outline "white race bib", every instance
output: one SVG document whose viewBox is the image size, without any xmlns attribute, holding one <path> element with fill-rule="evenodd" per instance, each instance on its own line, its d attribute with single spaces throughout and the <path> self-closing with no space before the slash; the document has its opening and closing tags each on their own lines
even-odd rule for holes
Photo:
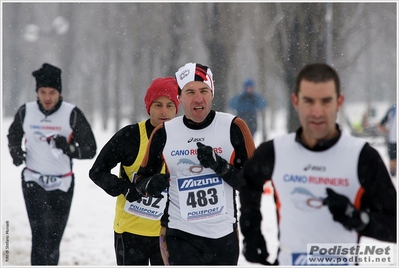
<svg viewBox="0 0 399 268">
<path fill-rule="evenodd" d="M 224 184 L 223 179 L 215 174 L 206 174 L 201 176 L 181 178 L 177 179 L 177 184 L 179 196 L 179 203 L 182 218 L 188 221 L 204 221 L 214 217 L 218 217 L 226 213 L 226 199 L 224 189 Z"/>
<path fill-rule="evenodd" d="M 152 220 L 160 220 L 160 219 L 164 213 L 165 208 L 167 199 L 167 191 L 165 190 L 162 192 L 163 198 L 157 197 L 143 197 L 135 202 L 130 202 L 126 200 L 124 208 L 124 212 L 125 211 L 136 216 Z M 137 173 L 135 171 L 132 175 L 132 180 L 133 182 Z"/>
<path fill-rule="evenodd" d="M 167 191 L 162 192 L 163 198 L 157 197 L 143 197 L 136 201 L 132 202 L 126 201 L 124 211 L 134 215 L 152 220 L 159 220 L 162 216 L 164 212 L 165 207 L 167 198 Z"/>
<path fill-rule="evenodd" d="M 60 190 L 64 192 L 68 191 L 71 185 L 72 179 L 72 174 L 67 176 L 53 175 L 45 175 L 26 169 L 25 168 L 24 174 L 24 178 L 26 182 L 29 181 L 33 181 L 40 185 L 43 189 L 47 191 Z"/>
</svg>

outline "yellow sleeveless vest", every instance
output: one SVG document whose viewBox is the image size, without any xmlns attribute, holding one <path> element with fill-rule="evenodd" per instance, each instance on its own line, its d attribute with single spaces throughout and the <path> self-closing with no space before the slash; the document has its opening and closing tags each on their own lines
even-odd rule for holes
<svg viewBox="0 0 399 268">
<path fill-rule="evenodd" d="M 124 211 L 124 208 L 126 200 L 123 194 L 122 194 L 117 197 L 116 206 L 116 212 L 114 222 L 114 228 L 115 232 L 120 234 L 126 232 L 143 236 L 159 236 L 161 226 L 159 220 L 152 220 L 136 216 Z M 144 121 L 138 123 L 139 128 L 140 132 L 140 147 L 135 162 L 130 166 L 122 166 L 129 178 L 131 181 L 133 173 L 138 171 L 145 154 L 148 143 L 148 138 L 146 129 Z M 165 173 L 165 166 L 163 166 L 161 173 Z"/>
</svg>

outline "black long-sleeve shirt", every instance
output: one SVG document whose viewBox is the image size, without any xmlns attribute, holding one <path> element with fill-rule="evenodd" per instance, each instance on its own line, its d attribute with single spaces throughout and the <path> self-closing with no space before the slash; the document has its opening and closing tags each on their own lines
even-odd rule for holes
<svg viewBox="0 0 399 268">
<path fill-rule="evenodd" d="M 122 166 L 131 166 L 135 161 L 139 152 L 140 146 L 140 132 L 138 124 L 133 124 L 124 127 L 116 133 L 114 135 L 103 147 L 89 172 L 90 179 L 106 192 L 112 196 L 117 196 L 122 193 L 124 186 L 128 183 L 130 184 L 129 179 Z M 120 173 L 123 180 L 120 179 L 115 175 L 110 172 L 118 163 L 121 163 Z M 147 134 L 149 137 L 154 128 L 149 119 L 145 123 Z"/>
</svg>

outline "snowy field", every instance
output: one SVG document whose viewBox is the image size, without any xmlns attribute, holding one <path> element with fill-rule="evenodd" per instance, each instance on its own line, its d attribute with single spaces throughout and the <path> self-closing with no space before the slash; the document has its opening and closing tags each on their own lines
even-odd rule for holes
<svg viewBox="0 0 399 268">
<path fill-rule="evenodd" d="M 95 160 L 74 160 L 75 184 L 75 191 L 68 223 L 61 243 L 60 266 L 116 266 L 113 244 L 113 221 L 116 198 L 110 196 L 92 182 L 88 176 L 88 172 Z M 20 176 L 23 166 L 15 167 L 7 149 L 7 134 L 12 118 L 3 118 L 2 122 L 1 145 L 1 210 L 2 232 L 2 266 L 30 266 L 31 234 L 23 198 L 20 180 Z M 277 252 L 277 236 L 276 221 L 271 194 L 264 194 L 262 208 L 265 212 L 262 228 L 267 241 L 270 255 L 270 262 L 275 259 Z M 98 147 L 98 152 L 113 134 L 113 131 L 106 131 L 102 130 L 100 122 L 92 124 Z M 285 114 L 283 110 L 276 115 L 276 122 L 275 129 L 268 131 L 268 139 L 284 133 L 285 119 Z M 387 164 L 388 162 L 385 144 L 378 143 L 376 147 Z M 255 264 L 248 263 L 241 254 L 238 266 L 254 266 Z M 382 116 L 389 105 L 385 104 L 380 109 L 377 116 Z M 363 109 L 353 105 L 351 114 L 352 116 Z M 256 144 L 260 144 L 260 133 L 255 133 Z M 114 129 L 112 125 L 108 129 Z M 116 168 L 113 173 L 117 174 Z M 346 112 L 351 109 L 347 108 Z"/>
</svg>

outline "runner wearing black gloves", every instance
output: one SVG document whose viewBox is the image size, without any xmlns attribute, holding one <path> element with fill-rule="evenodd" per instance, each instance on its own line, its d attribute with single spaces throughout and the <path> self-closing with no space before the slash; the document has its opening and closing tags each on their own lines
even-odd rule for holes
<svg viewBox="0 0 399 268">
<path fill-rule="evenodd" d="M 169 174 L 158 174 L 140 181 L 140 185 L 136 185 L 131 182 L 139 168 L 145 154 L 149 138 L 155 127 L 175 117 L 178 110 L 177 85 L 175 77 L 156 78 L 148 88 L 144 100 L 149 119 L 124 127 L 113 136 L 102 149 L 98 156 L 89 173 L 90 178 L 109 195 L 117 197 L 114 224 L 114 245 L 117 265 L 162 265 L 163 263 L 159 247 L 160 219 L 164 211 L 166 200 L 163 196 L 167 193 L 162 191 L 168 186 Z M 110 172 L 120 162 L 119 176 Z M 143 194 L 138 193 L 137 188 L 143 189 Z M 161 166 L 163 173 L 165 173 L 165 168 Z"/>
<path fill-rule="evenodd" d="M 26 103 L 19 108 L 9 129 L 8 138 L 10 153 L 16 166 L 22 165 L 25 160 L 26 166 L 22 172 L 22 187 L 27 211 L 32 232 L 32 242 L 31 265 L 58 265 L 60 243 L 68 220 L 74 188 L 74 175 L 72 169 L 72 159 L 89 159 L 94 157 L 96 153 L 96 142 L 89 123 L 80 109 L 74 105 L 64 101 L 62 97 L 61 70 L 53 65 L 44 63 L 40 69 L 32 73 L 36 80 L 37 101 Z M 21 146 L 21 141 L 25 136 L 26 153 Z"/>
<path fill-rule="evenodd" d="M 237 211 L 235 197 L 240 182 L 237 175 L 242 166 L 252 154 L 255 148 L 251 133 L 245 122 L 241 119 L 232 115 L 211 110 L 214 91 L 214 87 L 211 70 L 206 66 L 194 63 L 188 63 L 176 72 L 176 77 L 179 87 L 179 99 L 185 114 L 161 125 L 155 129 L 149 142 L 146 155 L 138 172 L 135 180 L 140 192 L 151 195 L 150 188 L 153 195 L 163 190 L 166 178 L 157 179 L 153 178 L 159 173 L 164 162 L 167 166 L 170 176 L 166 209 L 161 221 L 161 247 L 165 264 L 176 265 L 236 265 L 239 257 L 239 243 L 237 230 Z"/>
<path fill-rule="evenodd" d="M 244 238 L 244 254 L 248 261 L 267 264 L 267 252 L 261 230 L 262 215 L 260 205 L 264 182 L 271 180 L 273 184 L 277 209 L 280 246 L 276 264 L 289 266 L 311 264 L 307 262 L 307 243 L 324 243 L 340 245 L 347 243 L 357 243 L 359 236 L 365 236 L 388 242 L 396 242 L 396 191 L 385 165 L 377 151 L 362 139 L 353 137 L 341 131 L 336 121 L 338 112 L 345 98 L 341 95 L 338 74 L 331 67 L 325 64 L 310 64 L 300 71 L 297 78 L 295 91 L 290 98 L 299 116 L 301 126 L 296 132 L 280 136 L 261 144 L 256 150 L 253 157 L 245 163 L 241 174 L 246 182 L 240 189 L 241 212 L 240 225 Z"/>
</svg>

